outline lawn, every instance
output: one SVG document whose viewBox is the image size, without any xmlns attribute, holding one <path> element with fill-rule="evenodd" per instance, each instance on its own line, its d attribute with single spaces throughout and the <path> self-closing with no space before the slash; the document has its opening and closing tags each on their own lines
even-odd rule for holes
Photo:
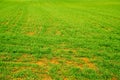
<svg viewBox="0 0 120 80">
<path fill-rule="evenodd" d="M 120 80 L 120 0 L 0 0 L 0 80 Z"/>
</svg>

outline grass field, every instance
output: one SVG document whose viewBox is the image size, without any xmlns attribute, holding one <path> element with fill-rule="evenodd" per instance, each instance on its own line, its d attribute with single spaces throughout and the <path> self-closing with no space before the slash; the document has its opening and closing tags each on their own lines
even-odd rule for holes
<svg viewBox="0 0 120 80">
<path fill-rule="evenodd" d="M 0 0 L 0 80 L 120 80 L 120 0 Z"/>
</svg>

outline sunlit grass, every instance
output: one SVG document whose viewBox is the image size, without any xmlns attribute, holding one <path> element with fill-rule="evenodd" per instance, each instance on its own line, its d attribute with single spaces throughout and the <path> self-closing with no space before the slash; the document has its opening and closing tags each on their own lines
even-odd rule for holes
<svg viewBox="0 0 120 80">
<path fill-rule="evenodd" d="M 72 0 L 23 0 L 1 0 L 0 3 L 0 80 L 119 80 L 120 78 L 120 61 L 120 14 L 120 1 L 118 0 Z"/>
</svg>

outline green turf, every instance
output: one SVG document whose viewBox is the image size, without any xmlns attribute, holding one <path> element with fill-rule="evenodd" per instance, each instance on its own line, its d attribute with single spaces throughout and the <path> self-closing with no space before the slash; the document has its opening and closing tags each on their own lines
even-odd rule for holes
<svg viewBox="0 0 120 80">
<path fill-rule="evenodd" d="M 0 80 L 120 80 L 120 0 L 0 0 Z"/>
</svg>

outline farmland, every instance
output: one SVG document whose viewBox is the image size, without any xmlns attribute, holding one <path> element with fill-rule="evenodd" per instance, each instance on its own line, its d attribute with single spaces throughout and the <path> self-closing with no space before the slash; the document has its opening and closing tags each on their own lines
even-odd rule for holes
<svg viewBox="0 0 120 80">
<path fill-rule="evenodd" d="M 0 0 L 0 80 L 120 80 L 120 0 Z"/>
</svg>

